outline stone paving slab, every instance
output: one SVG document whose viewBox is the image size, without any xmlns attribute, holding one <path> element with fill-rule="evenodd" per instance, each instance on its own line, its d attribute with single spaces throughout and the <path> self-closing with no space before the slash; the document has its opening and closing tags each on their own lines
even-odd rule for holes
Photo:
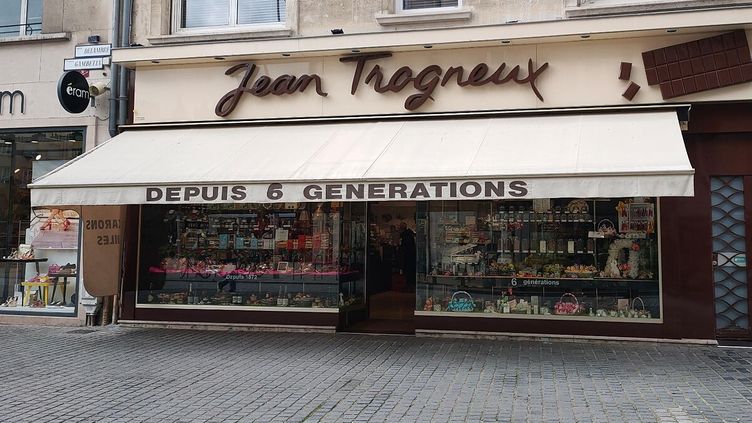
<svg viewBox="0 0 752 423">
<path fill-rule="evenodd" d="M 3 363 L 0 379 L 0 422 L 527 422 L 752 422 L 752 350 L 674 344 L 445 339 L 386 336 L 198 331 L 112 327 L 89 330 L 59 328 L 0 326 L 0 351 Z"/>
</svg>

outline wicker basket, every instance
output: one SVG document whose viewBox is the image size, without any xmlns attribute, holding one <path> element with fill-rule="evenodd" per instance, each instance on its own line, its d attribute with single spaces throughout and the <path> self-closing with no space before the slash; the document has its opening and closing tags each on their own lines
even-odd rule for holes
<svg viewBox="0 0 752 423">
<path fill-rule="evenodd" d="M 630 313 L 630 317 L 645 318 L 650 318 L 651 316 L 649 310 L 646 309 L 644 302 L 641 297 L 635 297 L 632 302 Z M 641 309 L 636 309 L 635 306 L 638 299 L 640 301 Z"/>
<path fill-rule="evenodd" d="M 555 314 L 564 315 L 574 315 L 579 313 L 582 311 L 582 307 L 577 298 L 574 294 L 570 293 L 564 293 L 560 298 L 559 302 L 555 303 L 554 310 Z M 570 298 L 574 300 L 574 302 L 565 301 L 565 298 Z"/>
<path fill-rule="evenodd" d="M 464 291 L 456 291 L 452 296 L 447 307 L 447 311 L 458 312 L 470 312 L 474 311 L 475 305 L 472 296 L 468 292 Z"/>
</svg>

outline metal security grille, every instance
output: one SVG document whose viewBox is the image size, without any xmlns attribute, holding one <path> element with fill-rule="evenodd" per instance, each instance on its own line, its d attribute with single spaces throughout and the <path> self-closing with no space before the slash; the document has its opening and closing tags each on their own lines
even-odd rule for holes
<svg viewBox="0 0 752 423">
<path fill-rule="evenodd" d="M 749 333 L 749 305 L 746 257 L 745 220 L 743 177 L 711 177 L 711 186 L 712 235 L 714 288 L 715 294 L 716 328 L 719 334 Z"/>
</svg>

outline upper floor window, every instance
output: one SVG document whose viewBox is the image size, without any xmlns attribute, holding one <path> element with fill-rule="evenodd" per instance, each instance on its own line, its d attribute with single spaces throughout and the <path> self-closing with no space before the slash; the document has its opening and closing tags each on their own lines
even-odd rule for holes
<svg viewBox="0 0 752 423">
<path fill-rule="evenodd" d="M 428 9 L 451 8 L 456 8 L 461 6 L 461 0 L 397 0 L 397 7 L 398 11 L 402 11 L 423 10 Z"/>
<path fill-rule="evenodd" d="M 0 0 L 0 37 L 30 35 L 41 32 L 42 14 L 42 0 Z"/>
<path fill-rule="evenodd" d="M 284 23 L 286 19 L 286 0 L 175 0 L 176 29 L 181 30 L 220 28 L 230 28 L 248 25 L 259 25 Z"/>
</svg>

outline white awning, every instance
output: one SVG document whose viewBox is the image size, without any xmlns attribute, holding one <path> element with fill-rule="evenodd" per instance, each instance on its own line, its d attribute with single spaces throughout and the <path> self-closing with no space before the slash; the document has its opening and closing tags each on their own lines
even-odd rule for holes
<svg viewBox="0 0 752 423">
<path fill-rule="evenodd" d="M 674 111 L 569 115 L 500 118 L 314 123 L 241 127 L 135 130 L 124 133 L 31 183 L 33 206 L 175 203 L 265 202 L 469 199 L 578 197 L 693 196 L 693 173 Z"/>
</svg>

